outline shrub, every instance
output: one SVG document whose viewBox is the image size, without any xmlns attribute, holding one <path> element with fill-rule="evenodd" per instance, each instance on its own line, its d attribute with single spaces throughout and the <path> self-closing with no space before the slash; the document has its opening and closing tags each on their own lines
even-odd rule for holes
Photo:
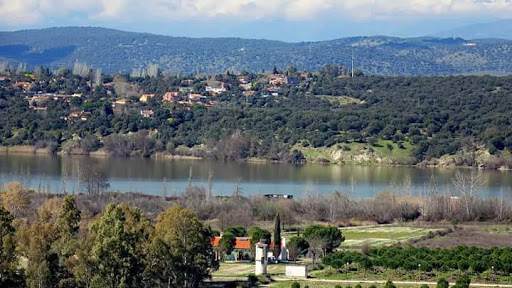
<svg viewBox="0 0 512 288">
<path fill-rule="evenodd" d="M 391 280 L 388 280 L 385 285 L 384 287 L 387 288 L 396 288 L 396 287 Z"/>
<path fill-rule="evenodd" d="M 444 278 L 440 278 L 442 279 L 439 279 L 437 283 L 436 288 L 449 288 L 449 285 L 448 281 Z"/>
<path fill-rule="evenodd" d="M 291 284 L 291 288 L 300 288 L 300 284 L 298 282 L 294 282 Z"/>
</svg>

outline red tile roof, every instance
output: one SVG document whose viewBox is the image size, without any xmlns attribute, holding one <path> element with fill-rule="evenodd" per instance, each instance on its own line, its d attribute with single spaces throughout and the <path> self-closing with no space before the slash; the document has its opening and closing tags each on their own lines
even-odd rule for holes
<svg viewBox="0 0 512 288">
<path fill-rule="evenodd" d="M 251 238 L 249 237 L 236 237 L 236 241 L 234 249 L 242 249 L 249 250 L 251 249 L 251 245 L 250 242 Z M 211 245 L 212 243 L 212 247 L 218 247 L 221 237 L 219 236 L 215 236 L 212 240 Z"/>
</svg>

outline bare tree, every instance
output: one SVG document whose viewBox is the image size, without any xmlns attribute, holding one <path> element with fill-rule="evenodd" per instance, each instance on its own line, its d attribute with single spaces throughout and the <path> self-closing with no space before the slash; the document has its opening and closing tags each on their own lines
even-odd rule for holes
<svg viewBox="0 0 512 288">
<path fill-rule="evenodd" d="M 473 172 L 469 175 L 465 175 L 457 171 L 453 179 L 452 178 L 452 183 L 456 190 L 459 194 L 464 204 L 466 212 L 466 218 L 469 219 L 471 218 L 473 206 L 475 200 L 475 196 L 480 189 L 483 183 L 481 175 L 479 175 Z"/>
<path fill-rule="evenodd" d="M 97 86 L 101 85 L 102 83 L 102 70 L 103 69 L 99 68 L 95 70 L 94 81 L 94 85 Z"/>
<path fill-rule="evenodd" d="M 86 63 L 82 63 L 78 61 L 76 61 L 73 66 L 72 74 L 84 77 L 88 76 L 91 70 L 91 69 Z"/>
<path fill-rule="evenodd" d="M 309 243 L 308 255 L 312 258 L 313 264 L 316 264 L 318 261 L 318 259 L 324 257 L 327 245 L 327 241 L 328 240 L 323 237 L 319 237 L 315 236 L 314 237 L 310 237 L 305 240 Z"/>
<path fill-rule="evenodd" d="M 91 165 L 82 165 L 80 172 L 80 182 L 82 183 L 82 187 L 86 192 L 88 194 L 92 194 L 97 195 L 102 193 L 110 187 L 107 176 L 98 168 Z"/>
<path fill-rule="evenodd" d="M 157 77 L 158 75 L 159 69 L 159 65 L 157 64 L 150 64 L 146 69 L 146 75 L 150 77 Z"/>
</svg>

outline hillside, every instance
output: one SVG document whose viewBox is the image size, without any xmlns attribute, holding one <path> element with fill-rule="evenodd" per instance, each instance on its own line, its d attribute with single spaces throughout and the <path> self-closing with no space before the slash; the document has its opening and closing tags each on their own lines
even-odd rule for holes
<svg viewBox="0 0 512 288">
<path fill-rule="evenodd" d="M 213 76 L 215 81 L 200 75 L 182 77 L 168 76 L 137 78 L 104 75 L 106 81 L 93 89 L 89 84 L 92 76 L 73 75 L 68 69 L 53 75 L 44 69 L 34 74 L 13 74 L 0 81 L 0 146 L 15 146 L 26 145 L 73 154 L 84 154 L 101 149 L 114 156 L 149 156 L 161 153 L 177 156 L 211 158 L 226 161 L 240 161 L 252 158 L 298 163 L 304 160 L 341 163 L 363 163 L 480 166 L 490 169 L 512 168 L 512 127 L 509 120 L 512 107 L 512 77 L 474 76 L 440 77 L 381 77 L 371 76 L 343 77 L 341 67 L 327 66 L 314 73 L 300 73 L 287 70 L 288 77 L 283 74 L 250 74 L 238 76 L 226 73 Z"/>
<path fill-rule="evenodd" d="M 29 67 L 36 65 L 41 65 L 57 68 L 64 66 L 69 67 L 77 60 L 101 69 L 108 74 L 120 71 L 129 72 L 134 68 L 143 68 L 151 64 L 158 64 L 163 71 L 174 73 L 216 73 L 228 70 L 239 71 L 247 70 L 252 71 L 270 70 L 275 66 L 281 69 L 293 64 L 300 70 L 315 70 L 327 64 L 349 64 L 353 53 L 356 67 L 361 68 L 366 74 L 389 75 L 443 75 L 466 74 L 509 74 L 512 69 L 511 40 L 476 40 L 470 42 L 462 39 L 420 38 L 405 39 L 380 36 L 370 37 L 356 37 L 317 42 L 288 43 L 276 41 L 232 38 L 193 38 L 162 36 L 150 34 L 126 32 L 102 28 L 85 28 L 70 27 L 10 32 L 0 32 L 0 60 L 27 63 Z"/>
</svg>

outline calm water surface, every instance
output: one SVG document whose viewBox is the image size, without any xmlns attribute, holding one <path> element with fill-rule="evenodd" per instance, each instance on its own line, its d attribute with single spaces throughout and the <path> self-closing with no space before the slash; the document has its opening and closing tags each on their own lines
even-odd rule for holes
<svg viewBox="0 0 512 288">
<path fill-rule="evenodd" d="M 438 193 L 457 195 L 451 180 L 457 171 L 466 174 L 476 173 L 481 176 L 482 182 L 479 193 L 483 198 L 505 196 L 509 198 L 512 194 L 512 171 L 480 171 L 465 169 L 447 169 L 400 167 L 350 166 L 308 164 L 301 166 L 285 164 L 251 163 L 227 163 L 203 160 L 166 160 L 119 158 L 95 158 L 72 156 L 67 157 L 15 154 L 0 154 L 0 184 L 15 181 L 21 182 L 25 185 L 37 189 L 58 192 L 79 193 L 82 187 L 79 183 L 79 171 L 83 169 L 99 169 L 107 175 L 111 190 L 126 192 L 139 192 L 156 195 L 180 195 L 189 184 L 207 186 L 209 177 L 212 179 L 214 195 L 231 195 L 238 184 L 244 195 L 273 193 L 290 194 L 300 198 L 307 193 L 329 194 L 335 190 L 349 194 L 356 198 L 372 197 L 380 191 L 387 190 L 407 194 L 420 195 L 435 189 Z"/>
</svg>

